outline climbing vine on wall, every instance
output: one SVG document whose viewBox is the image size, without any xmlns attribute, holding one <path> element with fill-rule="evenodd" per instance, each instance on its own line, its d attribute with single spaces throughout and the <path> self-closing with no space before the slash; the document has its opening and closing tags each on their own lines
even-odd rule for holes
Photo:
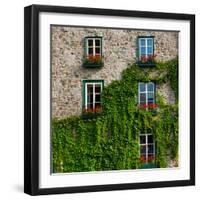
<svg viewBox="0 0 200 200">
<path fill-rule="evenodd" d="M 103 104 L 103 111 L 97 118 L 83 119 L 79 116 L 59 120 L 53 118 L 52 127 L 52 132 L 53 172 L 71 172 L 128 169 L 136 169 L 141 167 L 139 143 L 139 133 L 152 133 L 156 144 L 155 159 L 155 163 L 157 167 L 167 167 L 169 160 L 178 160 L 178 77 L 178 59 L 165 62 L 157 62 L 155 68 L 141 68 L 136 64 L 132 64 L 123 71 L 121 80 L 116 80 L 104 88 L 102 96 Z M 161 95 L 156 94 L 156 101 L 158 108 L 150 110 L 140 109 L 137 102 L 138 94 L 138 82 L 146 82 L 152 81 L 159 85 L 169 82 L 175 93 L 176 100 L 176 104 L 167 104 Z"/>
</svg>

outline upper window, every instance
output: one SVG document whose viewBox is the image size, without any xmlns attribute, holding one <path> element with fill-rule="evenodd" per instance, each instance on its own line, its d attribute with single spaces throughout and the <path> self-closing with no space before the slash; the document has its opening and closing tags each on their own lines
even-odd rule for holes
<svg viewBox="0 0 200 200">
<path fill-rule="evenodd" d="M 100 56 L 101 58 L 101 42 L 102 44 L 101 38 L 86 38 L 86 55 L 89 56 Z"/>
<path fill-rule="evenodd" d="M 140 134 L 140 159 L 143 164 L 151 163 L 154 162 L 155 158 L 155 145 L 154 141 L 153 136 L 152 134 Z"/>
<path fill-rule="evenodd" d="M 138 59 L 139 64 L 146 64 L 150 65 L 155 64 L 154 46 L 154 38 L 152 37 L 139 37 L 138 40 L 139 57 L 139 61 Z"/>
<path fill-rule="evenodd" d="M 102 38 L 100 37 L 86 37 L 85 40 L 85 56 L 83 66 L 86 67 L 101 67 L 103 66 L 102 57 Z"/>
<path fill-rule="evenodd" d="M 102 104 L 101 95 L 103 87 L 103 80 L 85 80 L 83 81 L 84 85 L 84 95 L 83 99 L 84 105 L 83 104 L 84 110 L 84 112 L 101 112 L 102 108 Z"/>
<path fill-rule="evenodd" d="M 147 108 L 152 106 L 152 109 L 155 104 L 155 84 L 153 82 L 143 83 L 145 82 L 140 82 L 138 88 L 138 94 L 139 92 L 138 97 L 139 95 L 138 100 L 139 106 L 142 108 Z"/>
</svg>

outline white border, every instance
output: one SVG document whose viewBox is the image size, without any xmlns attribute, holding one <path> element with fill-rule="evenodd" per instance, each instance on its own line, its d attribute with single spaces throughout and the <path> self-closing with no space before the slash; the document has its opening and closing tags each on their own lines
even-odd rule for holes
<svg viewBox="0 0 200 200">
<path fill-rule="evenodd" d="M 39 188 L 47 188 L 77 186 L 96 185 L 107 184 L 130 183 L 153 182 L 158 181 L 189 180 L 189 162 L 190 158 L 189 154 L 190 150 L 190 114 L 189 110 L 190 100 L 190 90 L 189 86 L 190 74 L 190 65 L 189 61 L 190 57 L 190 28 L 189 21 L 138 18 L 124 17 L 99 16 L 72 14 L 44 13 L 40 13 L 39 18 L 39 53 L 39 65 L 40 97 L 39 101 L 40 109 L 39 146 Z M 97 172 L 62 174 L 50 174 L 50 24 L 55 24 L 85 26 L 115 27 L 124 28 L 160 30 L 171 30 L 180 31 L 179 36 L 179 118 L 179 142 L 180 146 L 179 150 L 180 160 L 179 168 L 167 169 L 133 170 L 128 170 L 104 172 Z"/>
</svg>

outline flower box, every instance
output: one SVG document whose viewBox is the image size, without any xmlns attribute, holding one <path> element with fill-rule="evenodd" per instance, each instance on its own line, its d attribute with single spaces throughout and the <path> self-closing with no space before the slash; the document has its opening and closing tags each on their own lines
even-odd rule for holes
<svg viewBox="0 0 200 200">
<path fill-rule="evenodd" d="M 149 56 L 146 55 L 144 56 L 140 56 L 140 58 L 137 62 L 137 64 L 141 67 L 155 67 L 156 65 L 155 56 L 157 55 L 147 55 Z"/>
<path fill-rule="evenodd" d="M 96 56 L 92 55 L 89 55 L 85 57 L 83 63 L 83 65 L 82 66 L 86 68 L 99 68 L 103 67 L 103 63 L 104 65 L 102 57 L 99 55 L 94 55 Z"/>
</svg>

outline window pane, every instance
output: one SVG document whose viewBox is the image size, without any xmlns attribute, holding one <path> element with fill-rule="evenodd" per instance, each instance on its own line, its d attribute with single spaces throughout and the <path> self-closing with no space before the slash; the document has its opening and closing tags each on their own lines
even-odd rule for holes
<svg viewBox="0 0 200 200">
<path fill-rule="evenodd" d="M 101 95 L 100 94 L 96 94 L 95 97 L 95 102 L 101 102 Z"/>
<path fill-rule="evenodd" d="M 145 93 L 141 93 L 140 96 L 140 103 L 145 103 L 146 101 L 146 94 Z"/>
<path fill-rule="evenodd" d="M 91 55 L 93 55 L 93 48 L 89 48 L 88 50 L 88 54 Z"/>
<path fill-rule="evenodd" d="M 95 46 L 100 46 L 100 39 L 96 39 L 95 42 Z"/>
<path fill-rule="evenodd" d="M 153 135 L 148 135 L 148 143 L 153 143 Z"/>
<path fill-rule="evenodd" d="M 141 145 L 140 148 L 140 154 L 142 155 L 146 155 L 146 145 Z"/>
<path fill-rule="evenodd" d="M 153 154 L 154 150 L 154 145 L 152 144 L 153 145 L 148 145 L 148 154 Z"/>
<path fill-rule="evenodd" d="M 146 142 L 146 137 L 147 136 L 143 135 L 141 136 L 140 137 L 140 144 L 145 144 Z"/>
<path fill-rule="evenodd" d="M 95 84 L 95 93 L 101 93 L 101 84 Z"/>
<path fill-rule="evenodd" d="M 93 40 L 92 39 L 88 39 L 88 46 L 92 47 L 93 45 Z"/>
<path fill-rule="evenodd" d="M 145 46 L 145 39 L 140 39 L 140 44 L 141 46 Z"/>
<path fill-rule="evenodd" d="M 148 54 L 152 55 L 153 53 L 153 48 L 152 47 L 148 47 L 147 50 L 147 54 Z"/>
<path fill-rule="evenodd" d="M 152 38 L 148 38 L 147 41 L 147 46 L 151 46 L 152 48 L 153 44 L 153 39 Z"/>
<path fill-rule="evenodd" d="M 145 83 L 140 83 L 139 85 L 140 89 L 139 87 L 140 91 L 140 92 L 144 92 L 145 90 Z"/>
<path fill-rule="evenodd" d="M 93 85 L 92 84 L 88 84 L 87 87 L 87 93 L 93 93 Z"/>
<path fill-rule="evenodd" d="M 87 100 L 88 102 L 86 103 L 93 103 L 93 94 L 91 93 L 90 92 L 87 96 Z"/>
<path fill-rule="evenodd" d="M 154 91 L 154 84 L 152 83 L 148 83 L 147 88 L 148 91 Z"/>
<path fill-rule="evenodd" d="M 152 93 L 148 93 L 148 104 L 153 104 L 154 102 L 154 93 L 150 92 Z"/>
<path fill-rule="evenodd" d="M 141 47 L 140 49 L 140 53 L 141 55 L 145 55 L 146 53 L 146 48 L 145 47 Z"/>
<path fill-rule="evenodd" d="M 100 48 L 98 47 L 95 48 L 95 52 L 96 56 L 98 53 L 100 56 Z"/>
</svg>

